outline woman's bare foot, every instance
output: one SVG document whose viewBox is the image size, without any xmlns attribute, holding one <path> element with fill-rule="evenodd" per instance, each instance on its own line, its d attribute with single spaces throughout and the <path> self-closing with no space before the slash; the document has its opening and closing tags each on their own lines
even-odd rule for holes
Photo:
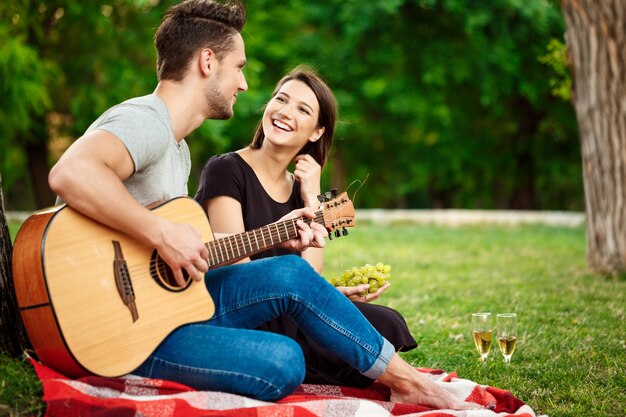
<svg viewBox="0 0 626 417">
<path fill-rule="evenodd" d="M 413 367 L 400 358 L 396 353 L 394 355 L 382 376 L 377 380 L 388 386 L 391 390 L 391 396 L 390 400 L 394 402 L 418 405 L 422 405 L 438 409 L 452 409 L 457 410 L 476 409 L 485 408 L 478 404 L 467 402 L 457 398 L 452 394 L 418 371 Z"/>
</svg>

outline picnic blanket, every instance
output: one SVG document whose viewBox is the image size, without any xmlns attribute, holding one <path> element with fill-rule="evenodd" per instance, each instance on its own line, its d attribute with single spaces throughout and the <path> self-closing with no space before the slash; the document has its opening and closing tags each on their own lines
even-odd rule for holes
<svg viewBox="0 0 626 417">
<path fill-rule="evenodd" d="M 462 411 L 444 410 L 434 410 L 430 408 L 389 402 L 389 388 L 377 383 L 366 389 L 359 389 L 336 386 L 303 384 L 292 394 L 277 402 L 266 402 L 228 393 L 207 391 L 197 391 L 189 387 L 169 381 L 129 376 L 114 378 L 90 376 L 74 380 L 64 376 L 31 358 L 31 362 L 43 385 L 46 417 L 205 417 L 223 416 L 228 417 L 388 417 L 394 416 L 415 417 L 537 417 L 532 409 L 506 390 L 480 385 L 468 380 L 458 378 L 456 374 L 432 369 L 418 369 L 454 394 L 467 400 L 490 407 L 490 409 Z"/>
</svg>

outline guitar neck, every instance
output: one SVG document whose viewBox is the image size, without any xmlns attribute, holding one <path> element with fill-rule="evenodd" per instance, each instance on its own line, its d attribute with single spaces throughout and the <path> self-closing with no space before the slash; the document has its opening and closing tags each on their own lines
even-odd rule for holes
<svg viewBox="0 0 626 417">
<path fill-rule="evenodd" d="M 209 252 L 209 259 L 208 257 L 209 268 L 215 267 L 240 260 L 290 240 L 298 237 L 298 229 L 296 222 L 301 220 L 308 224 L 314 221 L 324 225 L 323 215 L 322 211 L 317 211 L 314 219 L 302 217 L 291 219 L 280 222 L 274 223 L 249 231 L 229 236 L 212 241 L 205 244 Z"/>
</svg>

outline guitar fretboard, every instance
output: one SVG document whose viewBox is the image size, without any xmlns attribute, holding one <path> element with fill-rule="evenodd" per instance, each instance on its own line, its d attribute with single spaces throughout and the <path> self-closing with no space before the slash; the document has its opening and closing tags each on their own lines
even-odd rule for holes
<svg viewBox="0 0 626 417">
<path fill-rule="evenodd" d="M 296 222 L 301 220 L 308 224 L 314 221 L 320 224 L 324 224 L 323 212 L 317 211 L 314 219 L 301 217 L 271 224 L 249 231 L 233 235 L 206 243 L 209 254 L 208 262 L 210 268 L 242 259 L 292 239 L 298 237 L 298 229 Z"/>
</svg>

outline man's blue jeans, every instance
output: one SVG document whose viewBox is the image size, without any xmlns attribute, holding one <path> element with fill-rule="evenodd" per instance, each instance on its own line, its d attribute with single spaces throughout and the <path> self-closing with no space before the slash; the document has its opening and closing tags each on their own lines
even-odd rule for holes
<svg viewBox="0 0 626 417">
<path fill-rule="evenodd" d="M 148 359 L 133 374 L 176 381 L 198 389 L 230 392 L 264 400 L 277 400 L 291 393 L 304 380 L 305 366 L 303 357 L 299 344 L 285 336 L 252 329 L 269 320 L 285 314 L 292 317 L 300 328 L 320 344 L 370 378 L 375 379 L 382 374 L 395 351 L 392 345 L 377 332 L 348 299 L 320 276 L 302 258 L 292 255 L 264 259 L 215 269 L 205 274 L 205 283 L 215 303 L 216 312 L 208 322 L 185 325 L 171 333 Z"/>
</svg>

